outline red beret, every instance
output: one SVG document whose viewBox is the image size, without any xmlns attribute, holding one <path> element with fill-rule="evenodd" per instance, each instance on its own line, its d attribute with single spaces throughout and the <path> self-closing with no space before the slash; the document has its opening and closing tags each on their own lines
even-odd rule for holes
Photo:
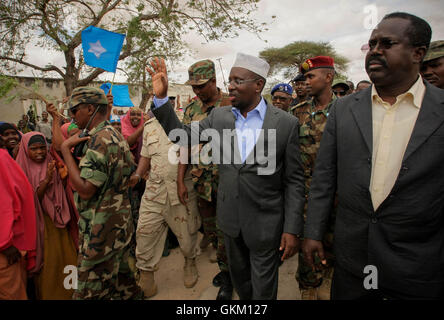
<svg viewBox="0 0 444 320">
<path fill-rule="evenodd" d="M 334 69 L 334 59 L 328 56 L 318 56 L 310 59 L 308 59 L 303 63 L 301 64 L 300 69 L 301 73 L 303 74 L 314 69 L 321 68 L 327 68 Z"/>
</svg>

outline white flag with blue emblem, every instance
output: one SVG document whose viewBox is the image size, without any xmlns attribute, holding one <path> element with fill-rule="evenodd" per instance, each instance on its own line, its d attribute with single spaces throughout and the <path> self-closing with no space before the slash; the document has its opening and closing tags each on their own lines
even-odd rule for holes
<svg viewBox="0 0 444 320">
<path fill-rule="evenodd" d="M 81 32 L 83 53 L 85 63 L 90 66 L 100 68 L 110 72 L 115 72 L 125 36 L 126 35 L 112 32 L 92 26 L 90 26 Z"/>
</svg>

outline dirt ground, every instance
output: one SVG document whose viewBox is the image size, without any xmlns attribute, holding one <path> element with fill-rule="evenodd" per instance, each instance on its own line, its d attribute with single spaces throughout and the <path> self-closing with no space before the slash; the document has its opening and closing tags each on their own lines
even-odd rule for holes
<svg viewBox="0 0 444 320">
<path fill-rule="evenodd" d="M 209 246 L 197 257 L 196 265 L 199 273 L 199 277 L 198 281 L 194 287 L 189 289 L 184 287 L 183 282 L 183 269 L 184 259 L 179 248 L 171 249 L 168 257 L 162 257 L 158 270 L 155 274 L 155 280 L 158 287 L 158 293 L 149 300 L 215 300 L 218 292 L 219 288 L 213 286 L 212 283 L 213 278 L 219 271 L 217 263 L 211 263 L 209 259 L 213 247 Z M 278 300 L 300 300 L 300 294 L 297 282 L 295 279 L 295 274 L 297 267 L 298 259 L 296 255 L 283 263 L 279 270 Z M 234 291 L 234 300 L 239 299 Z"/>
</svg>

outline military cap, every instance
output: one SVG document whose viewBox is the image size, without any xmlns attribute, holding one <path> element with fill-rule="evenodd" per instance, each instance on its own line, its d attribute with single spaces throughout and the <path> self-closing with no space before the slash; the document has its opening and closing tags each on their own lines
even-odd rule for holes
<svg viewBox="0 0 444 320">
<path fill-rule="evenodd" d="M 273 87 L 273 88 L 271 91 L 271 95 L 272 95 L 276 92 L 282 92 L 286 93 L 290 95 L 292 95 L 293 91 L 293 88 L 288 84 L 284 83 L 280 83 Z"/>
<path fill-rule="evenodd" d="M 320 68 L 325 68 L 334 69 L 334 59 L 328 56 L 319 56 L 312 58 L 308 59 L 303 63 L 301 64 L 300 69 L 301 73 L 304 74 L 309 71 Z"/>
<path fill-rule="evenodd" d="M 347 92 L 349 89 L 350 91 L 350 87 L 348 83 L 344 80 L 339 79 L 335 79 L 332 84 L 332 88 L 333 88 L 338 85 L 342 85 L 342 86 L 346 87 Z"/>
<path fill-rule="evenodd" d="M 299 74 L 291 81 L 294 82 L 306 81 L 306 76 L 305 78 L 304 74 L 300 73 L 302 74 Z"/>
<path fill-rule="evenodd" d="M 213 61 L 209 60 L 203 60 L 197 62 L 190 66 L 188 70 L 189 80 L 184 84 L 193 86 L 194 85 L 202 85 L 206 83 L 211 79 L 216 77 L 215 72 L 215 66 Z"/>
<path fill-rule="evenodd" d="M 87 104 L 102 104 L 107 105 L 108 103 L 107 99 L 105 95 L 104 91 L 98 88 L 90 87 L 76 87 L 73 91 L 69 100 L 69 108 L 72 108 L 82 103 Z"/>
<path fill-rule="evenodd" d="M 438 40 L 440 41 L 435 41 L 431 43 L 428 51 L 423 61 L 424 62 L 425 62 L 443 57 L 444 57 L 444 40 Z"/>
</svg>

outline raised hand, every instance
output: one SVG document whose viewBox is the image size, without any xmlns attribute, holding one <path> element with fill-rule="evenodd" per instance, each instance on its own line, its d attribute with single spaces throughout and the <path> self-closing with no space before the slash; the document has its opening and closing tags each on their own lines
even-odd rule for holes
<svg viewBox="0 0 444 320">
<path fill-rule="evenodd" d="M 147 72 L 149 73 L 152 79 L 153 89 L 155 96 L 160 99 L 163 99 L 167 97 L 168 85 L 168 80 L 166 67 L 165 62 L 163 58 L 155 57 L 150 63 L 151 67 L 149 66 L 146 67 Z"/>
<path fill-rule="evenodd" d="M 55 104 L 49 103 L 47 104 L 46 105 L 46 110 L 53 118 L 57 118 L 59 117 L 59 113 L 57 109 L 54 105 Z"/>
</svg>

